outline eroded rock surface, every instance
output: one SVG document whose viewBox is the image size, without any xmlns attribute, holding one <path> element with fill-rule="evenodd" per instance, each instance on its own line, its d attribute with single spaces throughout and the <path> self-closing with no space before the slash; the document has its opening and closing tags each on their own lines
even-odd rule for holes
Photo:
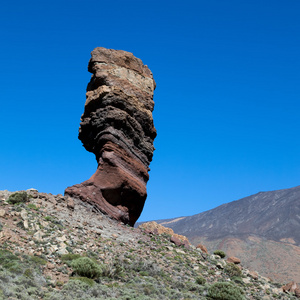
<svg viewBox="0 0 300 300">
<path fill-rule="evenodd" d="M 88 69 L 93 75 L 87 87 L 85 109 L 80 121 L 79 138 L 87 150 L 95 154 L 98 164 L 97 170 L 91 178 L 84 182 L 67 188 L 65 194 L 93 204 L 97 208 L 111 217 L 133 226 L 142 211 L 147 196 L 146 185 L 149 178 L 148 172 L 154 149 L 153 144 L 156 134 L 153 122 L 152 113 L 154 107 L 153 94 L 155 87 L 155 82 L 152 74 L 148 67 L 132 54 L 124 51 L 101 48 L 97 48 L 92 51 Z"/>
</svg>

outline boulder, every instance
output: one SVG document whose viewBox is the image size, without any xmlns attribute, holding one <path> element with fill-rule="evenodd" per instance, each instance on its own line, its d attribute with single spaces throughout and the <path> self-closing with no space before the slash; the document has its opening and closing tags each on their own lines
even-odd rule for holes
<svg viewBox="0 0 300 300">
<path fill-rule="evenodd" d="M 133 226 L 141 213 L 147 196 L 146 185 L 149 178 L 148 172 L 154 149 L 153 142 L 156 136 L 156 130 L 153 123 L 152 112 L 154 107 L 153 94 L 155 87 L 155 82 L 150 69 L 131 53 L 125 51 L 108 49 L 100 47 L 92 51 L 88 69 L 92 76 L 87 88 L 85 107 L 81 120 L 79 131 L 79 138 L 86 150 L 94 153 L 98 164 L 98 168 L 91 178 L 79 184 L 68 187 L 64 194 L 92 204 L 97 209 L 111 217 L 126 224 Z"/>
<path fill-rule="evenodd" d="M 292 293 L 290 294 L 295 294 L 295 296 L 299 298 L 300 296 L 300 287 L 297 283 L 293 282 L 291 282 L 282 287 L 282 290 L 285 292 Z"/>
<path fill-rule="evenodd" d="M 229 263 L 240 264 L 241 262 L 242 261 L 238 258 L 234 257 L 230 257 L 228 258 L 227 259 L 228 264 Z"/>
<path fill-rule="evenodd" d="M 198 249 L 199 249 L 203 252 L 207 254 L 208 254 L 208 250 L 207 249 L 204 245 L 200 244 L 199 244 L 195 247 Z"/>
</svg>

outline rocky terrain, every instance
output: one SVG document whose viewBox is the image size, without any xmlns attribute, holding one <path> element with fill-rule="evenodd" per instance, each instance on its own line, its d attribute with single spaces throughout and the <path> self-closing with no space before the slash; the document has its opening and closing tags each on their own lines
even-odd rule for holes
<svg viewBox="0 0 300 300">
<path fill-rule="evenodd" d="M 154 107 L 153 96 L 155 85 L 151 71 L 142 61 L 126 51 L 107 49 L 99 47 L 92 51 L 88 69 L 92 76 L 87 88 L 85 107 L 81 120 L 79 132 L 79 138 L 87 150 L 95 154 L 98 165 L 97 171 L 91 178 L 84 182 L 67 188 L 64 193 L 94 205 L 97 209 L 115 219 L 127 224 L 134 225 L 141 213 L 147 196 L 146 185 L 149 178 L 148 172 L 154 149 L 153 144 L 156 134 L 153 122 L 152 113 Z"/>
<path fill-rule="evenodd" d="M 177 233 L 187 236 L 192 244 L 196 245 L 200 243 L 204 244 L 211 252 L 214 249 L 221 249 L 230 255 L 240 257 L 247 268 L 258 271 L 265 276 L 273 279 L 277 281 L 296 281 L 300 284 L 300 186 L 292 188 L 268 192 L 261 192 L 245 198 L 222 205 L 214 209 L 192 216 L 166 220 L 161 220 L 157 222 L 171 228 Z"/>
<path fill-rule="evenodd" d="M 205 247 L 193 247 L 184 237 L 174 234 L 171 230 L 154 223 L 146 224 L 139 228 L 134 228 L 120 223 L 97 211 L 93 205 L 68 196 L 47 194 L 31 189 L 24 192 L 13 193 L 6 191 L 0 191 L 0 299 L 121 299 L 242 299 L 294 299 L 299 291 L 294 283 L 282 289 L 282 284 L 272 282 L 268 279 L 245 269 L 238 259 L 224 257 L 223 252 L 206 253 Z"/>
</svg>

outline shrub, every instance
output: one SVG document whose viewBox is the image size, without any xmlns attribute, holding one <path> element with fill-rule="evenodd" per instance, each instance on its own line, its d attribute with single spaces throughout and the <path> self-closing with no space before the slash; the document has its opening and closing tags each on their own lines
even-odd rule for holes
<svg viewBox="0 0 300 300">
<path fill-rule="evenodd" d="M 38 208 L 35 204 L 31 203 L 30 203 L 26 206 L 29 208 L 34 210 L 38 210 Z"/>
<path fill-rule="evenodd" d="M 28 201 L 29 200 L 28 196 L 26 192 L 16 192 L 12 194 L 11 194 L 8 199 L 8 202 L 11 204 L 15 204 L 24 203 Z"/>
<path fill-rule="evenodd" d="M 230 279 L 236 283 L 243 285 L 244 285 L 244 283 L 241 277 L 234 276 Z"/>
<path fill-rule="evenodd" d="M 72 277 L 74 278 L 70 278 L 70 280 L 78 280 L 86 284 L 91 287 L 95 284 L 94 280 L 91 279 L 86 277 Z"/>
<path fill-rule="evenodd" d="M 0 250 L 0 265 L 4 266 L 3 267 L 8 269 L 10 266 L 19 260 L 17 256 L 14 255 L 14 254 L 7 250 Z"/>
<path fill-rule="evenodd" d="M 102 274 L 102 270 L 100 266 L 95 262 L 89 258 L 87 257 L 81 257 L 72 261 L 71 266 L 76 273 L 77 274 L 80 276 L 81 276 L 93 279 L 97 279 Z"/>
<path fill-rule="evenodd" d="M 81 257 L 79 254 L 75 254 L 67 253 L 69 254 L 65 254 L 61 255 L 60 259 L 70 267 L 71 267 L 71 265 L 72 261 Z"/>
<path fill-rule="evenodd" d="M 228 274 L 231 277 L 241 277 L 242 275 L 242 273 L 239 267 L 236 265 L 232 263 L 229 263 L 225 266 L 224 271 L 224 272 Z"/>
<path fill-rule="evenodd" d="M 46 265 L 47 263 L 48 262 L 44 259 L 38 256 L 30 256 L 30 260 L 35 263 L 39 265 Z"/>
<path fill-rule="evenodd" d="M 243 292 L 239 287 L 235 286 L 231 283 L 227 282 L 217 282 L 210 286 L 208 290 L 208 297 L 219 300 L 245 300 L 244 295 L 243 297 Z"/>
<path fill-rule="evenodd" d="M 220 250 L 216 250 L 215 252 L 214 250 L 214 255 L 217 255 L 221 257 L 221 258 L 225 258 L 226 255 L 224 251 Z"/>
<path fill-rule="evenodd" d="M 204 285 L 206 281 L 205 278 L 201 277 L 203 276 L 198 276 L 196 279 L 196 283 L 200 285 Z"/>
</svg>

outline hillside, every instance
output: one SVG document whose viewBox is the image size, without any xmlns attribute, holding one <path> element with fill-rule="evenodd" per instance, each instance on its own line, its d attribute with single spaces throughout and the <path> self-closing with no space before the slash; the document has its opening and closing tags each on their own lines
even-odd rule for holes
<svg viewBox="0 0 300 300">
<path fill-rule="evenodd" d="M 0 191 L 0 299 L 73 299 L 191 299 L 220 299 L 218 295 L 223 294 L 223 299 L 296 299 L 292 294 L 282 292 L 281 284 L 272 282 L 266 278 L 226 261 L 217 255 L 209 255 L 192 246 L 176 246 L 176 240 L 169 231 L 158 233 L 143 229 L 123 225 L 94 210 L 93 206 L 70 197 L 40 193 L 35 190 L 25 192 L 14 194 L 7 191 Z"/>
<path fill-rule="evenodd" d="M 177 233 L 187 236 L 193 244 L 203 243 L 210 250 L 219 248 L 227 252 L 231 255 L 238 256 L 248 268 L 257 270 L 262 274 L 277 280 L 289 281 L 294 280 L 300 283 L 300 265 L 299 261 L 300 251 L 300 186 L 297 187 L 267 192 L 261 192 L 245 198 L 222 205 L 216 208 L 196 215 L 174 219 L 156 221 L 159 223 L 171 228 Z"/>
</svg>

